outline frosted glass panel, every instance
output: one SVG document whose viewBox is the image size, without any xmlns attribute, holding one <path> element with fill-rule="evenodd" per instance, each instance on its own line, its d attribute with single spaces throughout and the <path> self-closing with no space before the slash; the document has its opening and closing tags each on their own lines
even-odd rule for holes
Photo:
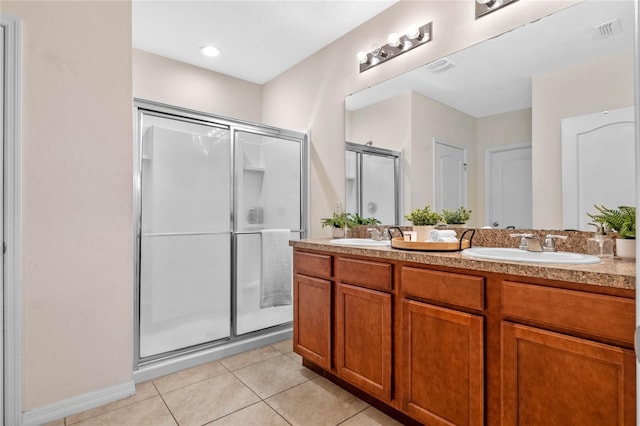
<svg viewBox="0 0 640 426">
<path fill-rule="evenodd" d="M 236 235 L 237 251 L 237 304 L 237 334 L 239 335 L 293 321 L 292 305 L 278 306 L 265 308 L 261 308 L 260 304 L 261 288 L 260 284 L 261 274 L 261 238 L 260 233 Z M 291 233 L 291 239 L 300 239 L 300 233 Z"/>
<path fill-rule="evenodd" d="M 152 116 L 143 116 L 141 188 L 142 192 L 142 232 L 140 270 L 140 357 L 146 357 L 220 339 L 230 336 L 230 272 L 231 266 L 230 183 L 230 145 L 229 130 Z"/>
<path fill-rule="evenodd" d="M 345 150 L 345 182 L 346 202 L 345 211 L 348 212 L 355 213 L 359 212 L 359 199 L 358 201 L 359 194 L 357 158 L 357 152 Z"/>
<path fill-rule="evenodd" d="M 226 337 L 230 335 L 230 243 L 228 234 L 217 235 L 163 236 L 143 237 L 141 255 L 140 322 L 141 339 L 140 350 L 141 358 Z"/>
<path fill-rule="evenodd" d="M 237 231 L 252 231 L 261 229 L 276 228 L 295 230 L 301 229 L 300 209 L 301 205 L 301 142 L 243 132 L 236 132 L 236 174 L 237 184 L 236 227 Z"/>
<path fill-rule="evenodd" d="M 362 216 L 367 217 L 374 217 L 381 221 L 382 224 L 396 224 L 395 209 L 395 185 L 394 158 L 367 154 L 362 154 Z"/>
<path fill-rule="evenodd" d="M 156 125 L 147 128 L 143 137 L 142 194 L 143 232 L 214 232 L 222 230 L 228 231 L 230 226 L 229 202 L 230 192 L 230 168 L 229 164 L 230 146 L 228 130 L 213 129 L 217 136 L 208 136 L 196 133 L 210 128 L 204 126 L 188 125 L 193 129 L 177 130 L 164 128 Z"/>
</svg>

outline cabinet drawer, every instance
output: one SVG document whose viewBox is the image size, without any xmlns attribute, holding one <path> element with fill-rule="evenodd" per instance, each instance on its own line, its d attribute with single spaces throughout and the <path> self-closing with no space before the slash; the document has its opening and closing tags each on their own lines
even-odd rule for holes
<svg viewBox="0 0 640 426">
<path fill-rule="evenodd" d="M 330 279 L 332 276 L 332 267 L 331 256 L 312 253 L 300 252 L 296 251 L 294 254 L 294 267 L 295 273 Z"/>
<path fill-rule="evenodd" d="M 392 266 L 388 264 L 376 262 L 352 259 L 340 258 L 337 261 L 337 279 L 344 283 L 358 285 L 368 288 L 388 291 L 392 290 Z"/>
<path fill-rule="evenodd" d="M 600 337 L 608 338 L 632 344 L 635 325 L 635 305 L 633 300 L 620 297 L 596 294 L 572 290 L 559 289 L 522 283 L 503 281 L 502 286 L 502 308 L 504 317 L 518 318 L 557 327 L 568 330 Z"/>
<path fill-rule="evenodd" d="M 401 274 L 401 288 L 404 296 L 413 296 L 477 310 L 483 310 L 485 306 L 484 289 L 484 278 L 453 273 L 427 270 L 413 267 L 402 267 Z"/>
</svg>

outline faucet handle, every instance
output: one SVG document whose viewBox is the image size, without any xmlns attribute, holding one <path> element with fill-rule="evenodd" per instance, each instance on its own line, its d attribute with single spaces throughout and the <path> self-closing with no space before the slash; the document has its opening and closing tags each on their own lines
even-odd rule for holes
<svg viewBox="0 0 640 426">
<path fill-rule="evenodd" d="M 567 236 L 559 235 L 554 235 L 550 234 L 546 236 L 544 245 L 543 247 L 544 251 L 551 252 L 557 252 L 557 249 L 555 244 L 555 240 L 559 239 L 560 240 L 567 240 L 568 238 Z"/>
<path fill-rule="evenodd" d="M 531 238 L 533 236 L 532 234 L 518 233 L 509 234 L 511 238 L 521 238 L 520 243 L 519 249 L 522 250 L 528 250 L 528 245 L 527 238 Z"/>
<path fill-rule="evenodd" d="M 378 241 L 382 239 L 381 233 L 376 229 L 374 228 L 369 228 L 368 227 L 367 232 L 369 232 L 371 239 Z"/>
</svg>

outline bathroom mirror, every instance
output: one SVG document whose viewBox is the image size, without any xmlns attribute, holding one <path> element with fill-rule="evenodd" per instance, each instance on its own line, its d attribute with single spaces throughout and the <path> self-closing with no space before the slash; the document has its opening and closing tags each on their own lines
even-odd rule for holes
<svg viewBox="0 0 640 426">
<path fill-rule="evenodd" d="M 563 190 L 563 175 L 569 173 L 563 165 L 563 120 L 598 113 L 604 114 L 633 107 L 634 78 L 633 71 L 634 6 L 632 1 L 584 1 L 528 24 L 346 97 L 345 104 L 345 141 L 361 145 L 371 141 L 375 147 L 403 152 L 403 192 L 401 215 L 429 203 L 437 210 L 457 207 L 458 202 L 473 210 L 471 226 L 480 226 L 559 229 L 584 227 L 562 218 L 568 214 L 563 209 L 569 189 Z M 633 146 L 609 148 L 612 155 L 602 164 L 588 166 L 578 158 L 572 169 L 578 176 L 587 169 L 590 175 L 601 173 L 603 179 L 609 175 L 605 168 L 629 161 L 629 185 L 633 185 Z M 634 191 L 629 190 L 630 200 L 609 200 L 603 188 L 593 196 L 603 204 L 635 204 Z M 633 118 L 624 122 L 626 133 L 633 135 Z M 577 185 L 578 193 L 592 189 Z M 585 215 L 585 210 L 568 216 Z"/>
</svg>

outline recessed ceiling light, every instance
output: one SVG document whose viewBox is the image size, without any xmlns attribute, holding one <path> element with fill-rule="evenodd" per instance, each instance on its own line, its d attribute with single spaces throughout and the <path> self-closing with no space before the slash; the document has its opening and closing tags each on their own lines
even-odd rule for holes
<svg viewBox="0 0 640 426">
<path fill-rule="evenodd" d="M 201 51 L 205 56 L 214 57 L 219 55 L 220 54 L 220 50 L 214 46 L 208 45 L 209 46 L 205 46 L 201 47 Z"/>
</svg>

